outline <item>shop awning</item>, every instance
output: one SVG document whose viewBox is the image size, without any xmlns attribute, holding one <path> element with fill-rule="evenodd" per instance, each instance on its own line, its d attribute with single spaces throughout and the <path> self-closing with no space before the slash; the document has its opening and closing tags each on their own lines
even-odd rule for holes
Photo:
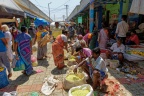
<svg viewBox="0 0 144 96">
<path fill-rule="evenodd" d="M 24 11 L 12 0 L 0 0 L 0 11 L 1 15 L 0 13 L 0 18 L 7 18 L 20 17 L 24 17 Z"/>
<path fill-rule="evenodd" d="M 130 11 L 131 13 L 142 14 L 144 15 L 144 0 L 133 0 Z"/>
<path fill-rule="evenodd" d="M 26 16 L 30 17 L 31 18 L 36 18 L 38 17 L 27 12 L 25 12 Z"/>
</svg>

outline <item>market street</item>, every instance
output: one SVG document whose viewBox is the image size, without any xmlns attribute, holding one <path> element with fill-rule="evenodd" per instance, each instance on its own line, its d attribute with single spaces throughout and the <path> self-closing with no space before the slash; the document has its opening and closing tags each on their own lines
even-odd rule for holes
<svg viewBox="0 0 144 96">
<path fill-rule="evenodd" d="M 60 81 L 62 82 L 66 75 L 66 72 L 68 68 L 63 68 L 65 69 L 61 70 L 56 69 L 54 64 L 52 54 L 50 54 L 49 53 L 51 53 L 51 44 L 48 44 L 48 55 L 49 58 L 46 60 L 44 60 L 38 61 L 38 66 L 34 68 L 35 72 L 37 70 L 41 70 L 44 72 L 38 73 L 34 73 L 30 76 L 26 76 L 21 73 L 21 71 L 15 72 L 13 72 L 13 76 L 10 79 L 10 84 L 6 87 L 2 89 L 0 89 L 0 96 L 2 96 L 3 92 L 6 92 L 17 91 L 18 95 L 19 96 L 32 96 L 31 94 L 34 92 L 38 92 L 39 96 L 46 96 L 41 93 L 41 88 L 43 84 L 44 79 L 48 76 L 49 78 L 52 74 L 53 75 L 57 76 Z M 122 83 L 121 85 L 120 83 L 121 90 L 120 94 L 124 94 L 120 96 L 143 96 L 144 94 L 144 82 L 138 82 L 134 83 L 126 82 L 124 79 L 124 78 L 126 74 L 119 72 L 113 69 L 109 68 L 108 79 L 115 80 L 113 81 L 117 82 L 118 77 L 119 79 Z M 55 89 L 50 96 L 68 96 L 68 91 L 64 90 L 60 85 L 60 89 L 58 88 Z M 105 95 L 104 93 L 100 93 L 100 96 L 104 96 Z M 130 79 L 129 77 L 128 79 Z"/>
</svg>

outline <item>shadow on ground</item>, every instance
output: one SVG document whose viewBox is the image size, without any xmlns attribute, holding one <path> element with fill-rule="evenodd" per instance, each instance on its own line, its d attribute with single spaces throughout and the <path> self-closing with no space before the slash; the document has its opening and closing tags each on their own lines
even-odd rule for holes
<svg viewBox="0 0 144 96">
<path fill-rule="evenodd" d="M 51 74 L 55 75 L 59 75 L 66 74 L 66 73 L 68 69 L 69 68 L 64 68 L 60 70 L 56 67 L 51 71 Z"/>
<path fill-rule="evenodd" d="M 49 61 L 48 63 L 47 59 L 43 59 L 45 60 L 38 60 L 37 63 L 38 61 L 38 66 L 42 66 L 46 68 L 49 66 Z"/>
<path fill-rule="evenodd" d="M 18 89 L 17 90 L 18 86 L 19 86 L 23 84 L 28 81 L 30 76 L 34 75 L 36 72 L 35 71 L 29 76 L 28 76 L 24 74 L 22 74 L 19 76 L 14 80 L 9 79 L 9 85 L 4 88 L 0 89 L 0 96 L 3 96 L 1 95 L 5 92 L 8 92 L 17 91 Z"/>
</svg>

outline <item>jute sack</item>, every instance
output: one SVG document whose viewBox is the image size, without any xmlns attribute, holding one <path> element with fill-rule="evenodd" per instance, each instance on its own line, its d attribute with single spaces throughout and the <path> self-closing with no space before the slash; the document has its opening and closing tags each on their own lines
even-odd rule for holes
<svg viewBox="0 0 144 96">
<path fill-rule="evenodd" d="M 66 75 L 64 79 L 63 84 L 64 89 L 69 89 L 73 87 L 78 86 L 84 84 L 86 84 L 86 78 L 84 73 L 79 73 L 75 74 L 73 73 L 70 73 L 66 74 Z M 70 75 L 77 75 L 80 79 L 81 80 L 77 80 L 73 81 L 73 82 L 66 79 L 68 75 L 69 76 Z"/>
<path fill-rule="evenodd" d="M 85 96 L 94 96 L 93 92 L 93 88 L 88 84 L 83 84 L 85 85 L 82 85 L 74 87 L 71 88 L 68 93 L 68 96 L 73 96 L 72 93 L 73 91 L 80 90 L 89 90 L 89 93 Z M 82 94 L 84 93 L 79 93 L 79 95 L 77 96 L 84 96 Z"/>
</svg>

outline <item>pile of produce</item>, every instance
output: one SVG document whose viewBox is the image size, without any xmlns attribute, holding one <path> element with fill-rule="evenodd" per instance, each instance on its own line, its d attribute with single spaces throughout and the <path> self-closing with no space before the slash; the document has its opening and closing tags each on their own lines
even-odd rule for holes
<svg viewBox="0 0 144 96">
<path fill-rule="evenodd" d="M 71 74 L 67 76 L 66 79 L 68 81 L 73 82 L 81 80 L 82 79 L 75 74 Z"/>
<path fill-rule="evenodd" d="M 73 62 L 77 60 L 74 59 L 69 59 L 69 61 Z"/>
<path fill-rule="evenodd" d="M 130 50 L 126 52 L 129 54 L 134 54 L 135 55 L 144 56 L 144 51 L 134 50 Z"/>
<path fill-rule="evenodd" d="M 76 57 L 72 55 L 71 56 L 70 54 L 69 59 L 75 59 Z"/>
<path fill-rule="evenodd" d="M 72 93 L 71 92 L 72 96 L 86 96 L 90 91 L 87 89 L 81 90 L 83 89 L 78 89 L 80 90 L 74 90 Z"/>
</svg>

